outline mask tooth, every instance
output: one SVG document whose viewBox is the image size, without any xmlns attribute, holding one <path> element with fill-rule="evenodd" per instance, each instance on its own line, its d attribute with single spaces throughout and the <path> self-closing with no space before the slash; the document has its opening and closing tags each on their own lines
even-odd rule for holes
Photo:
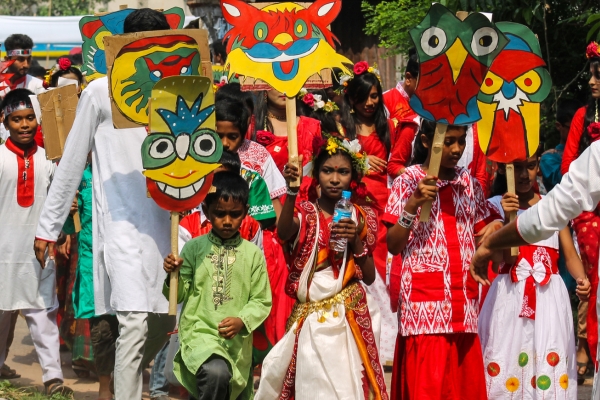
<svg viewBox="0 0 600 400">
<path fill-rule="evenodd" d="M 177 188 L 171 187 L 173 186 L 166 185 L 166 188 L 165 193 L 170 196 L 174 198 L 179 199 L 180 197 L 180 190 Z"/>
<path fill-rule="evenodd" d="M 191 197 L 198 191 L 195 191 L 192 185 L 185 187 L 180 189 L 180 195 L 182 199 L 186 199 Z"/>
<path fill-rule="evenodd" d="M 156 182 L 157 185 L 160 190 L 164 193 L 166 188 L 166 184 L 161 182 Z"/>
</svg>

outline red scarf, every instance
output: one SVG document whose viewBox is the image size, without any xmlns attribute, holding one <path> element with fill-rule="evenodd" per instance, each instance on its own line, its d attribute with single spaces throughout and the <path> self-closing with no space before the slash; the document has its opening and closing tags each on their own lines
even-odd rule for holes
<svg viewBox="0 0 600 400">
<path fill-rule="evenodd" d="M 33 156 L 36 152 L 38 147 L 35 142 L 31 143 L 30 147 L 24 150 L 19 147 L 9 137 L 5 144 L 5 145 L 10 151 L 16 154 L 18 166 L 17 193 L 17 202 L 22 208 L 32 207 L 34 200 L 34 185 L 35 181 L 34 168 L 34 160 Z"/>
</svg>

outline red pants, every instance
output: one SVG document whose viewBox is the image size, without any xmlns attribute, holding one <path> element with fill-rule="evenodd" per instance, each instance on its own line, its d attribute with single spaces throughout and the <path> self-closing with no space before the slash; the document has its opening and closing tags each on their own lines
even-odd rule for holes
<svg viewBox="0 0 600 400">
<path fill-rule="evenodd" d="M 452 334 L 420 335 L 404 337 L 398 334 L 392 379 L 391 400 L 487 400 L 482 352 L 478 335 L 473 333 L 456 333 Z"/>
</svg>

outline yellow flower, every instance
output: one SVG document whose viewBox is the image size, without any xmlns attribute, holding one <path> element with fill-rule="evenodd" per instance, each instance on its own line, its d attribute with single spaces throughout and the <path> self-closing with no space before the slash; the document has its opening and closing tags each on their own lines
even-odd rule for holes
<svg viewBox="0 0 600 400">
<path fill-rule="evenodd" d="M 370 73 L 373 73 L 373 67 L 369 67 L 367 71 Z"/>
<path fill-rule="evenodd" d="M 569 382 L 569 378 L 567 374 L 563 374 L 559 379 L 559 383 L 562 388 L 566 390 L 568 388 Z"/>
<path fill-rule="evenodd" d="M 326 150 L 331 155 L 336 152 L 339 146 L 333 138 L 329 138 L 327 143 Z"/>
<path fill-rule="evenodd" d="M 510 377 L 512 378 L 507 379 L 505 386 L 509 392 L 513 392 L 517 391 L 520 385 L 520 384 L 519 380 L 515 377 Z"/>
</svg>

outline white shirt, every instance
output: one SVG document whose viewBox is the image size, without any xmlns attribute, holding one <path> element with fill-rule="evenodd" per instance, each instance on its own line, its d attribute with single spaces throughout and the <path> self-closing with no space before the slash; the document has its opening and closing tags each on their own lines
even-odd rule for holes
<svg viewBox="0 0 600 400">
<path fill-rule="evenodd" d="M 584 211 L 593 211 L 600 201 L 600 142 L 594 142 L 582 155 L 571 164 L 568 173 L 564 175 L 560 183 L 555 187 L 535 205 L 521 214 L 517 220 L 517 228 L 522 238 L 529 243 L 534 243 L 551 236 L 555 231 L 559 231 L 567 225 L 570 220 L 578 216 Z"/>
<path fill-rule="evenodd" d="M 54 164 L 46 159 L 45 149 L 39 147 L 33 156 L 34 182 L 34 200 L 32 205 L 28 207 L 21 207 L 17 201 L 17 182 L 20 177 L 18 167 L 17 156 L 4 145 L 0 145 L 0 255 L 0 310 L 39 309 L 51 308 L 54 304 L 56 295 L 55 274 L 55 267 L 53 262 L 46 262 L 46 268 L 42 270 L 40 265 L 37 261 L 33 249 L 33 244 L 38 219 L 41 212 L 54 171 Z"/>
<path fill-rule="evenodd" d="M 129 311 L 167 313 L 168 303 L 162 293 L 162 287 L 166 274 L 162 267 L 164 257 L 169 253 L 170 233 L 169 213 L 159 208 L 152 199 L 147 197 L 146 182 L 142 172 L 141 145 L 147 135 L 145 128 L 123 129 L 116 130 L 113 125 L 107 78 L 103 77 L 94 81 L 82 92 L 73 126 L 66 142 L 64 152 L 39 221 L 36 237 L 51 241 L 56 240 L 66 218 L 86 164 L 87 153 L 92 149 L 93 169 L 93 237 L 95 306 L 97 315 L 119 311 Z"/>
</svg>

